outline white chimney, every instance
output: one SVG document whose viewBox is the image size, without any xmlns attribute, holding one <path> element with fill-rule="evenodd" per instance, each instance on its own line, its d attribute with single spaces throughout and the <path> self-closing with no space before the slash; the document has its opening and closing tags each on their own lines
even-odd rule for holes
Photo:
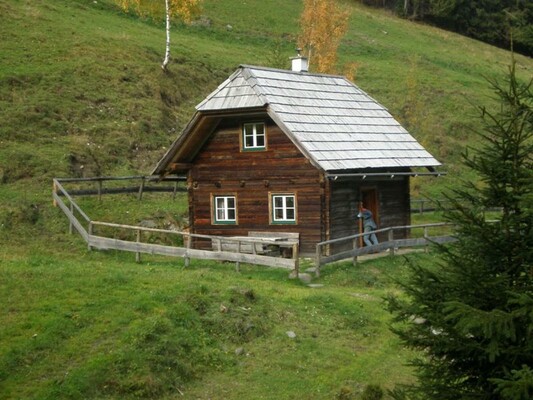
<svg viewBox="0 0 533 400">
<path fill-rule="evenodd" d="M 291 58 L 292 64 L 292 71 L 297 72 L 308 72 L 308 58 L 305 57 L 301 55 L 301 49 L 297 49 L 298 55 L 297 57 L 293 57 Z"/>
</svg>

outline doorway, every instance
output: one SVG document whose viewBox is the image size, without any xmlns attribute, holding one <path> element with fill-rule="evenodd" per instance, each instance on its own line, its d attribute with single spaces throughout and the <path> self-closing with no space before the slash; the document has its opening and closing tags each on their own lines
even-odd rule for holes
<svg viewBox="0 0 533 400">
<path fill-rule="evenodd" d="M 364 207 L 372 212 L 374 221 L 375 221 L 379 228 L 379 208 L 378 193 L 376 188 L 360 188 L 360 200 L 359 209 L 364 206 Z M 361 219 L 359 221 L 359 233 L 363 233 L 363 223 Z M 362 247 L 363 245 L 363 239 L 362 235 L 359 239 L 359 246 Z"/>
<path fill-rule="evenodd" d="M 379 225 L 379 206 L 378 193 L 376 188 L 361 188 L 361 194 L 360 198 L 363 206 L 372 212 L 375 222 Z"/>
</svg>

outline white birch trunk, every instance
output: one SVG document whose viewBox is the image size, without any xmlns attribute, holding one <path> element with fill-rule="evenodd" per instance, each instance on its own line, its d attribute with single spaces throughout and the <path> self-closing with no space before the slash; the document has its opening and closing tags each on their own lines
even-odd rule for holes
<svg viewBox="0 0 533 400">
<path fill-rule="evenodd" d="M 165 57 L 161 66 L 163 70 L 166 70 L 168 64 L 170 59 L 170 13 L 169 0 L 165 0 L 166 14 L 166 42 Z"/>
</svg>

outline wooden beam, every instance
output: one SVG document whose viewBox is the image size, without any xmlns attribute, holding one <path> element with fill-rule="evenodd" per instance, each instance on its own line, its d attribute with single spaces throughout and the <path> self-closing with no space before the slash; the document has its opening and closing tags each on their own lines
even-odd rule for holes
<svg viewBox="0 0 533 400">
<path fill-rule="evenodd" d="M 189 163 L 180 163 L 174 162 L 169 165 L 169 170 L 173 172 L 182 171 L 186 171 L 192 168 L 193 166 L 193 164 Z"/>
</svg>

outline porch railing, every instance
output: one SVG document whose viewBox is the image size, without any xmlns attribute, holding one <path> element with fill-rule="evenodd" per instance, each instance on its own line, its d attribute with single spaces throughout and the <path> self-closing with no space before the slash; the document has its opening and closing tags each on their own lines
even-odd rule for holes
<svg viewBox="0 0 533 400">
<path fill-rule="evenodd" d="M 320 273 L 320 268 L 325 265 L 338 261 L 349 259 L 353 259 L 354 264 L 357 263 L 357 257 L 368 254 L 388 251 L 392 256 L 400 248 L 427 246 L 432 243 L 443 243 L 450 242 L 455 240 L 451 231 L 454 224 L 446 223 L 432 223 L 428 224 L 389 227 L 373 231 L 377 234 L 381 233 L 387 235 L 387 240 L 376 245 L 360 247 L 361 238 L 367 234 L 361 233 L 321 242 L 316 245 L 316 250 L 315 263 L 317 277 Z M 404 237 L 406 232 L 410 233 L 408 238 L 398 237 L 399 231 Z"/>
</svg>

